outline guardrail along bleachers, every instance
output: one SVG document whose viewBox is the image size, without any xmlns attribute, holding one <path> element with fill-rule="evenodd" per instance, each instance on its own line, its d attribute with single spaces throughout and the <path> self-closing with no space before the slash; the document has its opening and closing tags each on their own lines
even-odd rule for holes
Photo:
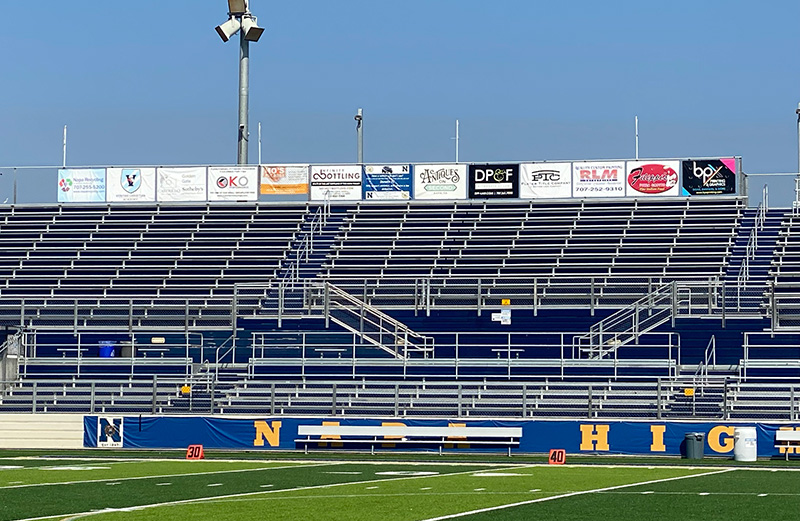
<svg viewBox="0 0 800 521">
<path fill-rule="evenodd" d="M 529 201 L 496 203 L 472 201 L 432 204 L 357 205 L 351 212 L 322 274 L 332 279 L 356 280 L 365 278 L 406 279 L 415 277 L 480 278 L 488 279 L 550 277 L 607 277 L 630 276 L 676 279 L 705 279 L 722 276 L 745 203 L 743 199 L 687 199 L 667 200 L 641 199 L 606 201 Z"/>
<path fill-rule="evenodd" d="M 202 307 L 217 302 L 229 307 L 236 282 L 266 281 L 274 277 L 309 208 L 307 204 L 268 205 L 248 204 L 199 204 L 159 205 L 48 206 L 8 207 L 0 216 L 0 268 L 5 276 L 0 286 L 0 321 L 21 325 L 65 325 L 61 319 L 66 307 L 97 309 L 123 305 L 134 298 L 139 304 L 154 309 L 192 299 L 193 305 Z M 20 308 L 37 308 L 36 316 L 25 321 L 20 317 Z"/>
<path fill-rule="evenodd" d="M 737 380 L 659 379 L 612 379 L 599 377 L 578 379 L 540 378 L 522 382 L 509 382 L 480 380 L 432 381 L 416 378 L 401 380 L 329 380 L 311 381 L 296 379 L 267 382 L 240 381 L 230 382 L 161 376 L 146 378 L 139 376 L 113 378 L 37 380 L 0 385 L 0 412 L 194 414 L 268 414 L 272 416 L 312 415 L 345 417 L 450 418 L 468 419 L 489 418 L 619 418 L 777 420 L 797 421 L 800 417 L 800 384 L 796 381 L 767 381 L 751 383 Z"/>
</svg>

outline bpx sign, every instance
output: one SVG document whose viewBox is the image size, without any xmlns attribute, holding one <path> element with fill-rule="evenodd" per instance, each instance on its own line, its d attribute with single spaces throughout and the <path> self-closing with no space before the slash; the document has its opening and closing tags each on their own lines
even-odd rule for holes
<svg viewBox="0 0 800 521">
<path fill-rule="evenodd" d="M 520 197 L 525 198 L 567 198 L 572 196 L 572 186 L 571 163 L 527 163 L 520 165 Z"/>
<path fill-rule="evenodd" d="M 422 164 L 413 166 L 414 186 L 414 199 L 467 199 L 467 165 L 453 164 L 433 164 L 427 165 Z"/>
<path fill-rule="evenodd" d="M 683 174 L 683 195 L 711 195 L 736 194 L 736 163 L 735 158 L 723 158 L 716 160 L 690 160 L 682 162 Z"/>
<path fill-rule="evenodd" d="M 659 162 L 636 161 L 627 163 L 626 173 L 627 196 L 657 195 L 666 196 L 679 196 L 678 177 L 679 162 L 675 161 L 667 162 Z"/>
<path fill-rule="evenodd" d="M 573 196 L 582 198 L 607 197 L 621 197 L 625 195 L 625 181 L 624 177 L 625 162 L 587 162 L 585 163 L 573 163 Z"/>
<path fill-rule="evenodd" d="M 489 164 L 485 165 L 469 165 L 469 196 L 472 198 L 515 198 L 519 196 L 519 186 L 518 182 L 519 170 L 519 164 L 504 164 L 492 165 Z"/>
<path fill-rule="evenodd" d="M 258 167 L 208 167 L 208 195 L 209 201 L 255 201 L 258 197 L 259 175 Z"/>
</svg>

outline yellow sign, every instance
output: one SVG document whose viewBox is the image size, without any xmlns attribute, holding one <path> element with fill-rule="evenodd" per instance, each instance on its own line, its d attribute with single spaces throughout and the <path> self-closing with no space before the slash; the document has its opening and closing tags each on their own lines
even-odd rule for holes
<svg viewBox="0 0 800 521">
<path fill-rule="evenodd" d="M 511 304 L 511 300 L 509 299 L 501 299 L 501 305 L 504 306 L 510 306 Z"/>
</svg>

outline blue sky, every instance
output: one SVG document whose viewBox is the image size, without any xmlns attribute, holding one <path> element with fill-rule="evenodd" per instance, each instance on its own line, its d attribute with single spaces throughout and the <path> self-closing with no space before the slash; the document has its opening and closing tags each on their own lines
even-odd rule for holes
<svg viewBox="0 0 800 521">
<path fill-rule="evenodd" d="M 264 125 L 263 156 L 269 162 L 344 162 L 356 160 L 354 113 L 359 106 L 365 110 L 365 159 L 370 162 L 447 161 L 454 157 L 454 119 L 461 121 L 461 159 L 465 161 L 620 158 L 634 156 L 633 115 L 640 116 L 641 157 L 742 155 L 746 172 L 797 172 L 797 104 L 800 100 L 800 3 L 795 1 L 679 0 L 670 2 L 494 0 L 408 0 L 404 2 L 307 0 L 290 2 L 251 0 L 251 8 L 267 31 L 251 49 L 251 161 L 256 161 L 256 124 Z M 213 28 L 226 19 L 226 0 L 138 0 L 134 1 L 44 0 L 21 2 L 0 1 L 4 29 L 0 34 L 0 165 L 60 164 L 62 126 L 69 125 L 69 164 L 84 165 L 234 163 L 236 158 L 237 92 L 237 43 L 222 43 Z"/>
</svg>

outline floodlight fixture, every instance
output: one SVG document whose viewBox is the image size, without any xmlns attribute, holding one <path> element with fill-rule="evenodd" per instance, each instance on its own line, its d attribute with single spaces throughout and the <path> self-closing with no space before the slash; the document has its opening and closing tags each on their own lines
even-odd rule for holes
<svg viewBox="0 0 800 521">
<path fill-rule="evenodd" d="M 240 38 L 239 69 L 239 106 L 238 113 L 239 117 L 237 153 L 237 161 L 239 165 L 248 164 L 248 144 L 249 132 L 248 128 L 249 108 L 249 43 L 258 41 L 265 30 L 258 26 L 256 18 L 250 13 L 248 0 L 228 0 L 228 20 L 216 27 L 216 31 L 225 43 L 238 33 Z"/>
<path fill-rule="evenodd" d="M 236 18 L 230 18 L 229 20 L 220 25 L 215 28 L 221 39 L 225 42 L 229 41 L 231 37 L 232 37 L 241 29 L 242 25 L 240 21 Z"/>
<path fill-rule="evenodd" d="M 258 26 L 255 18 L 250 15 L 246 15 L 242 17 L 241 26 L 245 40 L 255 42 L 259 40 L 264 31 L 264 28 Z"/>
<path fill-rule="evenodd" d="M 229 10 L 230 15 L 243 15 L 249 12 L 248 0 L 228 0 Z"/>
</svg>

